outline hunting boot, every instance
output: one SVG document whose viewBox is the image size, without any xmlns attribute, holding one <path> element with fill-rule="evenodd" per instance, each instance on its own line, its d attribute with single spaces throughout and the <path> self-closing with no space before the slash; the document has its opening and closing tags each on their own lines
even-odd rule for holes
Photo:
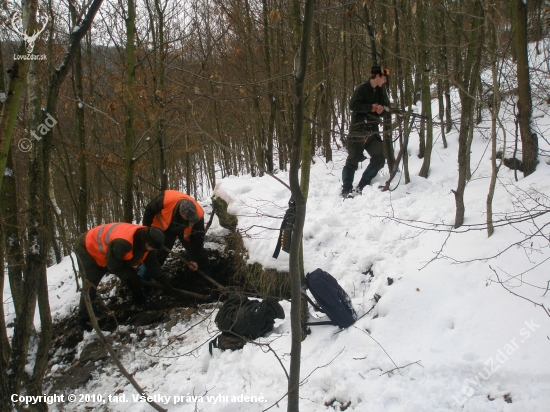
<svg viewBox="0 0 550 412">
<path fill-rule="evenodd" d="M 353 183 L 354 175 L 355 171 L 347 166 L 344 166 L 342 170 L 342 182 L 343 182 L 341 194 L 343 198 L 347 198 L 351 195 L 353 188 Z"/>
<path fill-rule="evenodd" d="M 369 163 L 369 164 L 365 170 L 358 184 L 357 188 L 358 192 L 362 192 L 363 188 L 366 186 L 370 185 L 372 180 L 377 174 L 379 169 L 373 167 L 372 163 Z"/>
</svg>

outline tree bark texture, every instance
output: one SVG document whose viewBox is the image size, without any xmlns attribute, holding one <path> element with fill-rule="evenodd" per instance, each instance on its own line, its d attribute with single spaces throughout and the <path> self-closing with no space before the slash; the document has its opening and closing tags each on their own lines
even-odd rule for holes
<svg viewBox="0 0 550 412">
<path fill-rule="evenodd" d="M 135 151 L 134 117 L 135 109 L 135 94 L 134 90 L 135 76 L 135 4 L 134 0 L 127 0 L 128 7 L 127 11 L 126 28 L 126 72 L 127 76 L 126 81 L 126 115 L 125 128 L 124 151 L 124 189 L 123 200 L 124 204 L 123 219 L 125 222 L 132 223 L 134 219 L 134 194 L 133 189 L 134 185 L 135 163 L 134 155 Z"/>
<path fill-rule="evenodd" d="M 524 177 L 532 174 L 536 169 L 538 153 L 538 138 L 536 134 L 532 129 L 532 103 L 529 68 L 528 51 L 528 42 L 527 33 L 528 29 L 527 10 L 528 6 L 524 0 L 513 0 L 512 5 L 514 9 L 515 21 L 515 33 L 514 31 L 517 72 L 518 90 L 518 117 L 522 146 L 522 160 Z"/>
<path fill-rule="evenodd" d="M 456 210 L 454 227 L 458 228 L 464 223 L 465 209 L 464 194 L 468 177 L 468 166 L 470 146 L 469 145 L 469 140 L 470 129 L 474 127 L 473 120 L 475 104 L 474 98 L 477 88 L 477 82 L 479 75 L 483 42 L 483 37 L 480 33 L 484 17 L 481 2 L 476 0 L 472 14 L 472 28 L 470 32 L 469 43 L 467 48 L 467 52 L 461 74 L 462 78 L 459 85 L 459 91 L 462 107 L 459 140 L 458 159 L 459 171 L 457 189 L 453 191 L 455 198 Z"/>
<path fill-rule="evenodd" d="M 288 412 L 299 412 L 299 405 L 300 362 L 301 352 L 302 329 L 301 320 L 301 284 L 299 258 L 302 235 L 306 212 L 306 200 L 301 190 L 298 175 L 301 158 L 301 148 L 303 132 L 304 110 L 303 92 L 307 63 L 307 57 L 310 46 L 310 40 L 313 15 L 314 0 L 305 0 L 304 19 L 302 24 L 301 37 L 297 66 L 294 79 L 295 85 L 294 128 L 292 149 L 289 176 L 289 180 L 292 196 L 296 204 L 296 215 L 291 245 L 289 261 L 289 269 L 291 280 L 291 328 L 292 338 L 288 388 Z M 293 15 L 295 27 L 299 24 L 299 4 L 297 0 L 294 2 L 294 10 L 298 12 Z"/>
</svg>

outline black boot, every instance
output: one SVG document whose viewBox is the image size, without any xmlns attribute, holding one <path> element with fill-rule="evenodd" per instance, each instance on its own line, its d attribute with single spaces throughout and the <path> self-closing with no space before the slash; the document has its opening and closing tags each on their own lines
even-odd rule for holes
<svg viewBox="0 0 550 412">
<path fill-rule="evenodd" d="M 347 198 L 349 197 L 352 192 L 353 188 L 353 183 L 354 175 L 355 171 L 351 168 L 345 166 L 342 170 L 342 183 L 343 181 L 342 190 L 342 197 Z"/>
<path fill-rule="evenodd" d="M 357 187 L 359 191 L 362 191 L 364 187 L 370 185 L 372 180 L 377 174 L 379 169 L 378 170 L 375 166 L 374 168 L 371 162 L 369 164 L 363 173 L 363 174 L 359 182 Z"/>
<path fill-rule="evenodd" d="M 371 179 L 366 179 L 362 178 L 359 182 L 357 187 L 357 191 L 360 193 L 361 193 L 365 186 L 369 186 L 371 183 Z"/>
</svg>

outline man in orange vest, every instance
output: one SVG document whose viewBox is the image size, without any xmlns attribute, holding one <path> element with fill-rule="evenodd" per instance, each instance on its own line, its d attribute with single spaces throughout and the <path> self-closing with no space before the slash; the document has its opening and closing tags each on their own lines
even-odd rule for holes
<svg viewBox="0 0 550 412">
<path fill-rule="evenodd" d="M 91 229 L 78 237 L 74 247 L 82 277 L 87 279 L 94 286 L 89 291 L 90 299 L 94 299 L 96 295 L 96 288 L 105 274 L 110 273 L 114 274 L 122 280 L 129 288 L 132 294 L 134 303 L 138 305 L 146 304 L 146 300 L 143 294 L 141 280 L 134 268 L 142 263 L 148 270 L 152 278 L 165 286 L 172 287 L 163 272 L 156 256 L 156 250 L 162 248 L 164 241 L 164 233 L 156 227 L 149 227 L 126 223 L 109 223 Z M 88 315 L 83 297 L 81 295 L 79 314 L 82 320 L 88 320 Z"/>
<path fill-rule="evenodd" d="M 195 271 L 200 267 L 202 271 L 210 272 L 210 266 L 204 251 L 204 238 L 205 232 L 204 211 L 194 198 L 181 192 L 173 190 L 166 190 L 150 202 L 145 209 L 142 221 L 142 225 L 156 227 L 164 232 L 165 239 L 164 246 L 171 250 L 178 237 L 189 255 L 189 269 Z M 160 249 L 157 253 L 158 262 L 162 265 L 168 256 L 168 252 Z M 140 274 L 144 280 L 148 278 L 148 271 L 142 266 Z"/>
</svg>

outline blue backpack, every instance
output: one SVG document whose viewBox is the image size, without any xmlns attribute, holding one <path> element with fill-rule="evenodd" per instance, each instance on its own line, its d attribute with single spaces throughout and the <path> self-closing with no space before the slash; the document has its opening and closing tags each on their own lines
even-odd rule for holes
<svg viewBox="0 0 550 412">
<path fill-rule="evenodd" d="M 316 310 L 324 313 L 329 317 L 330 321 L 314 322 L 309 322 L 305 325 L 335 325 L 342 329 L 349 327 L 357 320 L 357 315 L 352 305 L 351 300 L 348 295 L 341 287 L 338 283 L 335 278 L 328 273 L 319 268 L 306 275 L 306 283 L 307 287 L 317 302 L 317 305 L 312 301 L 303 289 L 302 292 L 308 301 Z"/>
</svg>

